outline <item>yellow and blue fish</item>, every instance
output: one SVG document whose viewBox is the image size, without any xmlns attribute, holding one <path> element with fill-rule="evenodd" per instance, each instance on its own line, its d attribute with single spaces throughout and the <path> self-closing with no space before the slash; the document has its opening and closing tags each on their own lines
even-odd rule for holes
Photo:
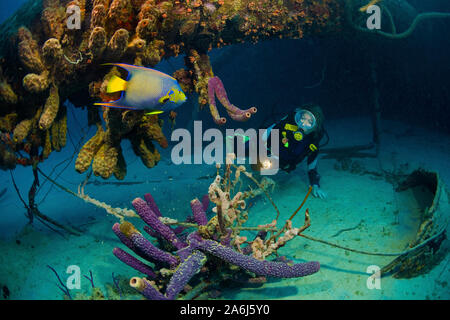
<svg viewBox="0 0 450 320">
<path fill-rule="evenodd" d="M 117 66 L 124 69 L 129 73 L 126 80 L 114 75 L 109 81 L 107 85 L 107 93 L 122 92 L 121 98 L 112 102 L 102 102 L 93 104 L 97 105 L 115 108 L 120 108 L 132 110 L 146 110 L 148 114 L 158 114 L 174 110 L 186 101 L 186 96 L 175 78 L 156 70 L 143 67 L 125 64 L 106 64 Z"/>
</svg>

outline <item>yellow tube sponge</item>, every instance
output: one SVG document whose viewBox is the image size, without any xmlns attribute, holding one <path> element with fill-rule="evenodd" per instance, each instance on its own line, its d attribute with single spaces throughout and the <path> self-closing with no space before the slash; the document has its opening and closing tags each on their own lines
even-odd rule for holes
<svg viewBox="0 0 450 320">
<path fill-rule="evenodd" d="M 8 132 L 12 132 L 14 129 L 17 123 L 17 119 L 18 117 L 17 113 L 10 113 L 3 117 L 0 117 L 0 130 Z"/>
<path fill-rule="evenodd" d="M 95 155 L 103 144 L 104 138 L 105 133 L 102 127 L 99 125 L 96 133 L 81 149 L 79 153 L 75 163 L 75 167 L 76 171 L 80 173 L 84 173 L 90 166 L 93 159 Z"/>
<path fill-rule="evenodd" d="M 48 78 L 49 73 L 46 71 L 39 75 L 34 73 L 27 74 L 23 79 L 23 87 L 28 91 L 32 93 L 37 93 L 41 92 L 45 90 L 49 87 L 49 83 Z"/>
<path fill-rule="evenodd" d="M 121 150 L 120 151 L 118 154 L 117 164 L 115 168 L 113 173 L 117 180 L 123 180 L 125 177 L 127 172 L 126 163 L 122 153 Z"/>
<path fill-rule="evenodd" d="M 18 51 L 19 58 L 22 64 L 28 71 L 40 74 L 45 70 L 44 65 L 41 59 L 40 50 L 36 41 L 34 40 L 30 30 L 24 27 L 20 27 L 18 31 L 18 36 L 19 40 Z"/>
<path fill-rule="evenodd" d="M 43 159 L 47 159 L 52 151 L 52 144 L 50 134 L 50 130 L 46 130 L 44 134 L 45 134 L 45 140 L 43 148 L 42 157 Z"/>
<path fill-rule="evenodd" d="M 13 138 L 15 142 L 20 142 L 24 140 L 28 135 L 32 129 L 33 119 L 23 119 L 14 129 L 13 134 Z"/>
<path fill-rule="evenodd" d="M 127 49 L 129 40 L 129 32 L 125 29 L 121 28 L 123 29 L 118 29 L 114 34 L 108 44 L 107 53 L 107 55 L 108 59 L 115 60 L 119 60 L 123 55 Z"/>
<path fill-rule="evenodd" d="M 146 143 L 146 141 L 142 138 L 134 138 L 136 139 L 131 139 L 132 146 L 135 153 L 140 156 L 141 159 L 143 163 L 146 167 L 151 168 L 155 166 L 160 160 L 160 155 L 158 151 L 153 145 L 150 141 L 150 143 Z"/>
<path fill-rule="evenodd" d="M 94 59 L 100 59 L 103 53 L 106 48 L 107 42 L 107 35 L 105 29 L 102 27 L 95 27 L 92 31 L 90 35 L 88 47 L 92 54 Z"/>
<path fill-rule="evenodd" d="M 50 130 L 51 132 L 51 138 L 52 146 L 54 150 L 59 151 L 66 145 L 67 125 L 67 115 L 66 108 L 63 108 L 58 116 L 55 120 Z"/>
<path fill-rule="evenodd" d="M 94 175 L 99 176 L 107 180 L 114 172 L 116 168 L 118 160 L 119 151 L 120 151 L 118 147 L 112 146 L 106 143 L 104 143 L 100 148 L 97 153 L 94 157 L 94 160 L 92 166 Z"/>
<path fill-rule="evenodd" d="M 160 124 L 160 121 L 157 116 L 153 115 L 154 116 L 143 116 L 139 124 L 139 128 L 138 132 L 144 137 L 146 142 L 150 142 L 152 140 L 157 141 L 159 145 L 163 148 L 167 148 L 168 144 L 167 140 L 162 131 L 162 124 Z"/>
<path fill-rule="evenodd" d="M 18 98 L 17 96 L 10 85 L 5 81 L 7 80 L 4 80 L 0 82 L 0 102 L 4 102 L 10 104 L 15 104 L 18 102 Z"/>
<path fill-rule="evenodd" d="M 58 88 L 55 84 L 50 88 L 50 92 L 49 96 L 46 101 L 43 113 L 42 114 L 39 121 L 39 128 L 42 130 L 46 130 L 50 128 L 56 117 L 59 109 L 59 97 Z"/>
<path fill-rule="evenodd" d="M 125 221 L 120 224 L 120 232 L 124 234 L 128 239 L 130 237 L 134 234 L 140 234 L 140 233 L 135 227 L 132 223 Z"/>
</svg>

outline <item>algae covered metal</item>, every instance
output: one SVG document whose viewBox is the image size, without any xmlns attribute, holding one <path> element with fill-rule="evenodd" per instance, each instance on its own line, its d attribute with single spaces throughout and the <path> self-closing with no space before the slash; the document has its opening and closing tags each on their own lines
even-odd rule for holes
<svg viewBox="0 0 450 320">
<path fill-rule="evenodd" d="M 450 214 L 449 194 L 447 189 L 437 172 L 433 172 L 422 170 L 416 170 L 409 175 L 405 180 L 400 183 L 396 191 L 400 192 L 410 189 L 416 189 L 416 197 L 422 198 L 424 207 L 418 223 L 418 230 L 413 239 L 409 244 L 407 252 L 392 261 L 381 270 L 382 274 L 391 274 L 397 278 L 410 278 L 420 275 L 429 271 L 445 257 L 449 249 L 450 243 L 448 238 Z M 422 194 L 426 194 L 424 200 Z"/>
</svg>

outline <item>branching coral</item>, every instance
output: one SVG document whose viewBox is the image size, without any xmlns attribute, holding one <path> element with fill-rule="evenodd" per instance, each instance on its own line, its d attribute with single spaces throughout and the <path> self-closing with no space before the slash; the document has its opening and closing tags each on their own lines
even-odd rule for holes
<svg viewBox="0 0 450 320">
<path fill-rule="evenodd" d="M 341 9 L 336 0 L 300 0 L 279 2 L 273 1 L 235 0 L 225 1 L 97 0 L 93 1 L 75 0 L 50 1 L 42 0 L 42 6 L 31 3 L 1 27 L 0 38 L 0 68 L 0 101 L 7 106 L 0 111 L 0 122 L 12 120 L 2 129 L 3 133 L 12 135 L 10 151 L 19 156 L 30 144 L 42 154 L 18 159 L 21 164 L 30 165 L 47 157 L 53 149 L 59 150 L 65 143 L 52 143 L 54 135 L 63 142 L 62 131 L 53 127 L 58 119 L 66 119 L 60 115 L 62 102 L 69 98 L 76 106 L 90 105 L 95 101 L 115 98 L 105 94 L 105 84 L 112 73 L 104 77 L 105 68 L 100 65 L 107 62 L 119 62 L 153 67 L 163 59 L 180 54 L 186 55 L 186 69 L 175 73 L 185 91 L 198 92 L 201 107 L 209 104 L 216 122 L 223 123 L 210 97 L 213 92 L 224 106 L 232 119 L 240 121 L 247 119 L 256 109 L 241 110 L 229 103 L 223 85 L 213 74 L 207 54 L 210 49 L 236 43 L 251 42 L 280 37 L 300 38 L 308 34 L 317 34 L 337 31 L 341 23 Z M 76 168 L 81 173 L 93 162 L 95 173 L 106 178 L 112 176 L 121 177 L 125 176 L 125 167 L 119 144 L 123 138 L 132 140 L 133 149 L 142 159 L 146 166 L 151 167 L 157 163 L 159 155 L 153 145 L 154 137 L 159 144 L 166 145 L 155 120 L 139 114 L 132 121 L 124 122 L 124 111 L 102 113 L 107 126 L 81 150 Z M 80 8 L 80 27 L 69 28 L 67 22 L 73 18 L 68 8 Z M 102 119 L 95 119 L 90 125 L 99 125 Z M 133 140 L 133 132 L 137 138 Z"/>
<path fill-rule="evenodd" d="M 286 278 L 307 276 L 317 272 L 320 267 L 319 262 L 310 262 L 295 264 L 265 260 L 289 241 L 309 227 L 311 221 L 306 213 L 305 224 L 302 228 L 292 228 L 292 221 L 288 220 L 283 230 L 276 230 L 276 220 L 269 225 L 247 229 L 259 231 L 255 240 L 248 242 L 246 237 L 239 234 L 247 228 L 241 226 L 248 218 L 246 208 L 245 198 L 250 195 L 239 191 L 232 196 L 230 194 L 236 186 L 240 173 L 246 171 L 242 166 L 234 172 L 234 181 L 231 163 L 225 167 L 224 176 L 218 175 L 209 187 L 208 199 L 216 205 L 212 211 L 217 214 L 208 220 L 206 214 L 209 202 L 195 199 L 191 202 L 192 215 L 187 222 L 180 222 L 162 216 L 151 195 L 147 194 L 145 200 L 138 198 L 133 201 L 133 205 L 140 217 L 147 225 L 144 229 L 150 235 L 158 240 L 158 246 L 148 240 L 128 221 L 113 225 L 113 231 L 123 243 L 137 255 L 154 265 L 154 267 L 142 262 L 119 248 L 115 248 L 113 252 L 116 257 L 136 270 L 145 274 L 147 278 L 134 277 L 130 281 L 130 285 L 138 290 L 148 299 L 164 300 L 177 298 L 183 290 L 190 291 L 189 283 L 193 283 L 204 290 L 204 282 L 215 278 L 219 281 L 235 277 L 244 270 L 248 279 L 256 278 L 256 276 Z M 275 241 L 263 243 L 263 240 L 268 232 L 278 233 L 274 236 Z M 183 228 L 172 229 L 172 224 L 180 224 Z M 186 235 L 185 228 L 195 228 Z M 227 263 L 218 263 L 217 258 Z M 239 266 L 238 270 L 232 266 Z M 165 294 L 161 291 L 165 288 Z M 245 247 L 240 247 L 245 243 Z"/>
</svg>

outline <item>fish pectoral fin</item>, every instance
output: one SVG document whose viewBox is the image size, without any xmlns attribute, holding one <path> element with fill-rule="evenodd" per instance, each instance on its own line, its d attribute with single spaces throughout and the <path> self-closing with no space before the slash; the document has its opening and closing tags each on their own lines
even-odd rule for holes
<svg viewBox="0 0 450 320">
<path fill-rule="evenodd" d="M 125 91 L 127 86 L 127 81 L 124 80 L 119 77 L 114 75 L 108 82 L 107 87 L 107 93 L 112 93 L 121 91 Z"/>
<path fill-rule="evenodd" d="M 154 115 L 163 113 L 163 111 L 159 110 L 154 110 L 156 111 L 151 111 L 147 113 L 144 114 L 148 115 Z"/>
</svg>

